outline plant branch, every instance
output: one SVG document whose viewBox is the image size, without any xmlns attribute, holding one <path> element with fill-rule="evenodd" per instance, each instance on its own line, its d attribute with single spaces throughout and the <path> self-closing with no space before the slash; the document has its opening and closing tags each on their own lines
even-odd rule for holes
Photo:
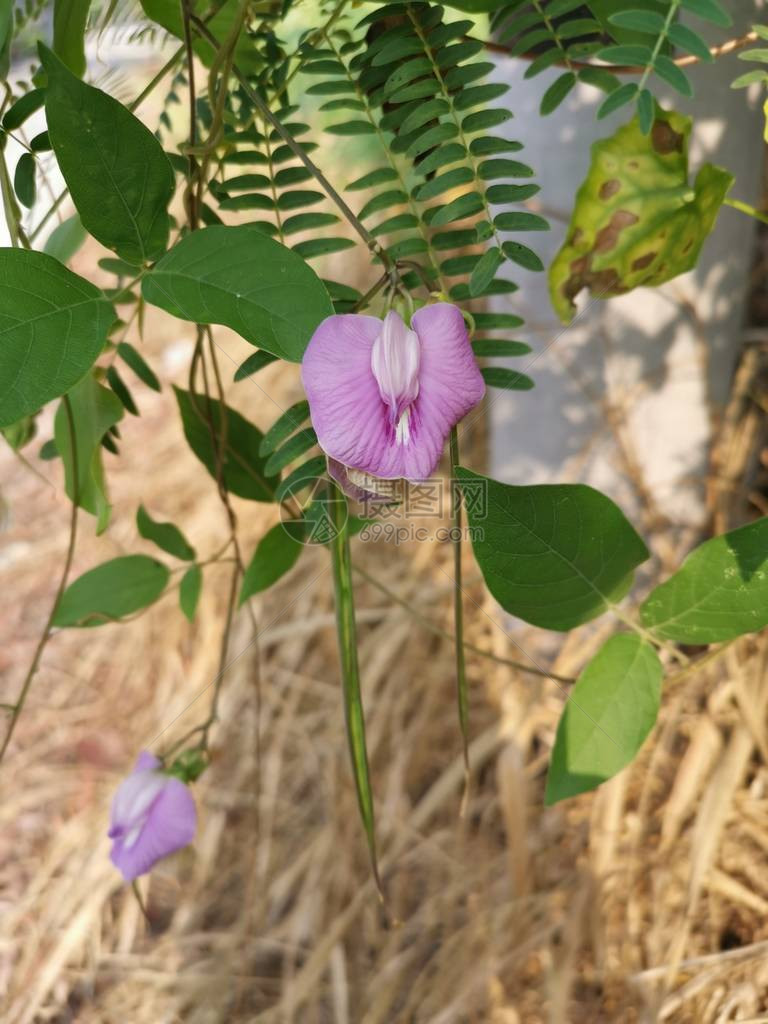
<svg viewBox="0 0 768 1024">
<path fill-rule="evenodd" d="M 235 63 L 232 63 L 232 73 L 238 81 L 244 93 L 260 114 L 280 136 L 286 144 L 312 175 L 374 255 L 380 259 L 384 267 L 388 269 L 390 262 L 387 252 L 375 239 L 300 145 L 274 115 L 257 91 L 252 88 L 247 78 Z M 190 21 L 202 37 L 218 50 L 220 44 L 202 21 L 193 15 Z"/>
<path fill-rule="evenodd" d="M 79 475 L 74 417 L 69 398 L 65 393 L 62 400 L 66 414 L 70 438 L 72 465 L 72 509 L 70 519 L 69 539 L 63 568 L 53 603 L 49 614 L 18 696 L 12 707 L 10 720 L 0 750 L 0 762 L 3 759 L 25 705 L 33 679 L 38 669 L 41 657 L 50 637 L 54 618 L 60 601 L 66 587 L 75 551 L 79 497 Z"/>
<path fill-rule="evenodd" d="M 458 438 L 458 431 L 455 425 L 450 432 L 451 500 L 451 507 L 453 526 L 452 542 L 454 557 L 454 612 L 456 684 L 459 721 L 462 737 L 465 773 L 465 783 L 461 806 L 461 815 L 465 813 L 469 794 L 470 772 L 468 749 L 468 700 L 464 643 L 462 576 L 462 494 L 454 478 L 455 469 L 460 465 Z"/>
<path fill-rule="evenodd" d="M 456 639 L 455 635 L 444 629 L 422 614 L 416 607 L 393 591 L 358 565 L 354 565 L 354 571 L 392 601 L 408 611 L 410 615 L 433 634 L 440 637 L 453 644 Z M 465 640 L 463 646 L 465 650 L 501 665 L 542 678 L 552 680 L 569 685 L 575 683 L 575 678 L 560 675 L 505 658 L 477 646 Z"/>
<path fill-rule="evenodd" d="M 614 74 L 641 75 L 646 71 L 645 66 L 600 64 L 570 60 L 557 62 L 552 66 L 566 67 L 575 71 L 598 67 Z M 749 46 L 758 39 L 757 33 L 752 31 L 739 37 L 732 39 L 721 45 L 710 47 L 709 52 L 714 59 L 724 56 Z M 484 40 L 484 46 L 488 51 L 512 57 L 509 47 L 491 40 Z M 695 55 L 688 54 L 674 59 L 673 63 L 682 68 L 695 65 L 701 62 L 701 58 Z M 517 59 L 532 61 L 540 55 L 532 52 L 516 55 Z"/>
</svg>

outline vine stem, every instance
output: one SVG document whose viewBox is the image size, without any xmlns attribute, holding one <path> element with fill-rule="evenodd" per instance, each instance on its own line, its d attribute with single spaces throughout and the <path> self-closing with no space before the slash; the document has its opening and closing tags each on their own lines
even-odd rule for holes
<svg viewBox="0 0 768 1024">
<path fill-rule="evenodd" d="M 456 642 L 456 636 L 438 625 L 422 614 L 416 607 L 393 591 L 383 583 L 358 565 L 354 565 L 354 572 L 392 601 L 408 611 L 410 615 L 431 632 L 452 644 Z M 561 675 L 531 666 L 495 654 L 464 640 L 464 650 L 504 666 L 542 678 L 570 685 L 575 682 L 575 678 Z"/>
<path fill-rule="evenodd" d="M 69 397 L 65 394 L 62 401 L 66 414 L 70 438 L 73 477 L 72 494 L 72 510 L 70 518 L 69 539 L 63 568 L 53 603 L 16 702 L 12 705 L 11 716 L 0 750 L 0 763 L 4 757 L 26 702 L 33 679 L 38 669 L 41 657 L 50 637 L 54 618 L 70 574 L 76 543 L 79 496 L 79 474 L 74 417 Z"/>
<path fill-rule="evenodd" d="M 556 62 L 554 66 L 567 67 L 576 71 L 585 69 L 598 68 L 616 74 L 643 74 L 647 68 L 639 65 L 623 65 L 601 64 L 570 60 L 567 65 L 564 60 Z M 751 31 L 741 36 L 730 40 L 720 45 L 708 48 L 710 55 L 715 59 L 737 51 L 757 41 L 758 37 L 757 32 Z M 695 65 L 701 62 L 701 58 L 692 54 L 687 55 L 674 59 L 673 63 L 682 68 Z M 488 51 L 511 56 L 509 47 L 491 40 L 486 40 L 483 44 Z M 538 53 L 525 53 L 516 56 L 520 59 L 532 61 L 538 57 Z"/>
<path fill-rule="evenodd" d="M 390 260 L 386 251 L 375 239 L 313 161 L 274 115 L 262 98 L 251 86 L 246 77 L 234 62 L 231 70 L 246 95 L 262 116 L 280 136 L 286 144 L 312 175 L 374 255 L 378 258 L 387 270 L 390 266 Z M 218 50 L 220 45 L 215 37 L 200 19 L 192 15 L 191 22 L 202 37 Z"/>
<path fill-rule="evenodd" d="M 760 211 L 755 207 L 740 200 L 727 197 L 723 201 L 724 205 L 727 205 L 749 216 L 762 222 L 768 224 L 768 214 Z"/>
<path fill-rule="evenodd" d="M 371 789 L 364 716 L 361 694 L 351 557 L 348 526 L 348 508 L 346 498 L 332 482 L 328 492 L 330 516 L 333 532 L 330 546 L 334 577 L 338 644 L 341 668 L 347 735 L 359 807 L 366 834 L 372 869 L 380 899 L 384 901 L 376 854 L 374 806 Z"/>
<path fill-rule="evenodd" d="M 455 479 L 455 471 L 459 465 L 459 447 L 457 426 L 451 428 L 449 445 L 451 474 L 450 484 L 451 490 L 451 509 L 453 525 L 452 538 L 454 561 L 454 641 L 458 709 L 463 748 L 465 782 L 460 811 L 462 818 L 466 812 L 469 797 L 470 769 L 468 747 L 468 702 L 464 640 L 463 598 L 462 587 L 462 495 Z"/>
</svg>

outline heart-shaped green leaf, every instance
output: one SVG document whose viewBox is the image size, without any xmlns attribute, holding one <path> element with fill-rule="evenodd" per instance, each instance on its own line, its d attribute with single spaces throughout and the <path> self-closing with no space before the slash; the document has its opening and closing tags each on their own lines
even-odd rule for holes
<svg viewBox="0 0 768 1024">
<path fill-rule="evenodd" d="M 198 323 L 226 325 L 250 342 L 286 360 L 299 362 L 315 329 L 321 321 L 334 313 L 330 298 L 323 283 L 301 257 L 251 225 L 226 226 L 216 225 L 189 234 L 164 256 L 144 279 L 142 288 L 145 299 L 182 319 Z"/>
<path fill-rule="evenodd" d="M 457 466 L 455 472 L 460 481 L 472 533 L 473 550 L 490 592 L 506 611 L 540 627 L 564 631 L 595 618 L 626 594 L 632 584 L 634 568 L 648 558 L 647 548 L 618 507 L 606 496 L 583 484 L 509 486 Z"/>
<path fill-rule="evenodd" d="M 54 257 L 40 252 L 17 249 L 0 249 L 0 427 L 13 423 L 34 412 L 51 400 L 64 394 L 82 378 L 101 352 L 115 317 L 114 309 L 99 289 L 66 268 Z"/>
</svg>

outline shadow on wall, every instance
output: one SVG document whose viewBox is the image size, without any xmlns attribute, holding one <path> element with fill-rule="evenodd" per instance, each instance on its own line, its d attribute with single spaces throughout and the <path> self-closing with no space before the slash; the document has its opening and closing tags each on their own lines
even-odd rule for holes
<svg viewBox="0 0 768 1024">
<path fill-rule="evenodd" d="M 491 473 L 517 484 L 579 479 L 606 490 L 632 514 L 643 501 L 654 500 L 673 521 L 698 529 L 705 518 L 703 492 L 713 413 L 725 402 L 738 353 L 754 246 L 754 220 L 724 206 L 696 269 L 656 289 L 644 288 L 604 302 L 581 294 L 573 324 L 563 328 L 552 311 L 545 276 L 516 268 L 514 278 L 521 288 L 511 301 L 527 322 L 519 336 L 531 344 L 534 352 L 513 367 L 531 375 L 537 384 L 533 391 L 491 393 Z M 515 103 L 514 137 L 526 143 L 523 157 L 534 169 L 541 191 L 534 202 L 551 222 L 551 232 L 518 236 L 549 264 L 563 242 L 576 191 L 588 171 L 592 141 L 611 135 L 629 117 L 629 106 L 598 123 L 594 114 L 603 94 L 580 85 L 557 111 L 542 121 L 537 113 L 541 96 L 560 72 L 556 69 L 524 82 L 525 63 L 514 59 L 500 62 L 496 77 L 511 84 Z M 694 100 L 663 93 L 662 104 L 694 117 L 690 151 L 691 178 L 706 160 L 728 168 L 737 178 L 731 194 L 751 203 L 759 196 L 763 151 L 762 118 L 756 93 L 730 90 L 729 85 L 745 66 L 733 55 L 690 69 Z M 734 36 L 747 29 L 754 17 L 753 3 L 731 4 Z M 504 310 L 510 300 L 496 298 L 493 307 Z"/>
</svg>

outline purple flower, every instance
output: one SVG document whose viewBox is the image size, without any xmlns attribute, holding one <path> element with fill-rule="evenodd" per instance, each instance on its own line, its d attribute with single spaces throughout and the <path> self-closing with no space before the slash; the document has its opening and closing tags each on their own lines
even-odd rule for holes
<svg viewBox="0 0 768 1024">
<path fill-rule="evenodd" d="M 306 350 L 302 365 L 302 377 L 318 442 L 335 466 L 335 478 L 343 484 L 347 469 L 385 479 L 423 480 L 434 472 L 451 428 L 479 402 L 485 390 L 460 309 L 448 303 L 438 303 L 420 309 L 413 315 L 410 330 L 397 312 L 390 311 L 383 321 L 371 316 L 352 314 L 330 316 L 319 325 Z"/>
<path fill-rule="evenodd" d="M 140 753 L 133 771 L 119 786 L 112 802 L 109 836 L 113 841 L 110 858 L 128 882 L 150 870 L 156 862 L 190 843 L 194 838 L 196 827 L 196 808 L 191 792 L 182 781 L 159 770 L 161 761 L 147 751 Z"/>
</svg>

